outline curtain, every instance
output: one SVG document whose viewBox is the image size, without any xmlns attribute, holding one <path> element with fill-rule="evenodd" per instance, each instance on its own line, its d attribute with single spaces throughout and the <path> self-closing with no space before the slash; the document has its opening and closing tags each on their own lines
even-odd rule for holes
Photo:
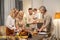
<svg viewBox="0 0 60 40">
<path fill-rule="evenodd" d="M 0 0 L 0 25 L 4 25 L 4 0 Z"/>
<path fill-rule="evenodd" d="M 23 1 L 21 0 L 15 0 L 15 7 L 19 10 L 23 10 Z"/>
</svg>

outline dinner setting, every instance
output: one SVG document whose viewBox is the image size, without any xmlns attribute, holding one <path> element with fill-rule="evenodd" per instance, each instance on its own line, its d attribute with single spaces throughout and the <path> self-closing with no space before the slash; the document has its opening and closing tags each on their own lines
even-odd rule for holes
<svg viewBox="0 0 60 40">
<path fill-rule="evenodd" d="M 0 40 L 60 40 L 60 8 L 59 10 L 60 6 L 59 4 L 60 2 L 59 0 L 58 1 L 56 0 L 51 1 L 53 0 L 0 0 Z"/>
</svg>

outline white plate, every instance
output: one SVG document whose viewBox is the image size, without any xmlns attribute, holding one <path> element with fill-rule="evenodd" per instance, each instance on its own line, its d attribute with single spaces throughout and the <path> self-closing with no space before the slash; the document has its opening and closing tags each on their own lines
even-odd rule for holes
<svg viewBox="0 0 60 40">
<path fill-rule="evenodd" d="M 48 33 L 44 32 L 39 32 L 38 34 L 42 35 L 46 35 Z"/>
</svg>

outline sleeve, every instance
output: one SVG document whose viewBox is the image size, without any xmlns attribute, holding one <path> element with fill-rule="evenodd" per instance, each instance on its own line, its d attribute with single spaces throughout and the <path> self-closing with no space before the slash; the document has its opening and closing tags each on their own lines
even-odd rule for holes
<svg viewBox="0 0 60 40">
<path fill-rule="evenodd" d="M 10 17 L 8 17 L 6 23 L 6 25 L 9 29 L 13 30 L 11 29 L 15 29 L 15 27 L 11 27 L 14 25 L 11 24 L 11 20 L 12 21 Z"/>
<path fill-rule="evenodd" d="M 12 26 L 10 23 L 12 22 L 10 20 L 12 19 L 8 17 L 6 22 L 6 26 L 9 28 L 13 27 Z"/>
<path fill-rule="evenodd" d="M 50 19 L 50 16 L 47 16 L 44 22 L 43 26 L 46 27 L 49 25 L 51 17 Z"/>
</svg>

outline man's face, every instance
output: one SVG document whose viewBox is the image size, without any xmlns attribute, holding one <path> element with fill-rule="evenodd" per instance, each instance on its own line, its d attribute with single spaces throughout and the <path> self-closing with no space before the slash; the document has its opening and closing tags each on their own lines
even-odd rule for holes
<svg viewBox="0 0 60 40">
<path fill-rule="evenodd" d="M 32 10 L 28 10 L 29 14 L 32 15 L 33 11 Z"/>
</svg>

